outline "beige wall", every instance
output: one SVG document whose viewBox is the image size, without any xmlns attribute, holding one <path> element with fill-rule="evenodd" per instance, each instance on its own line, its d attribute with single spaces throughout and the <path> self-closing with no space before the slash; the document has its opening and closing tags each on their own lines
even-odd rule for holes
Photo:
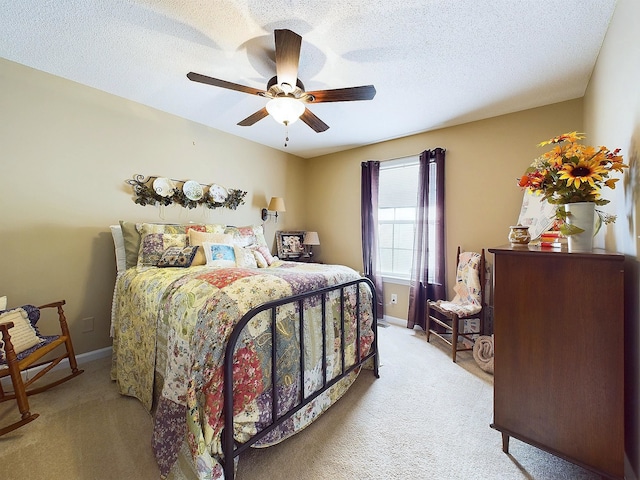
<svg viewBox="0 0 640 480">
<path fill-rule="evenodd" d="M 388 160 L 438 146 L 446 147 L 447 245 L 450 270 L 456 245 L 472 250 L 505 243 L 509 225 L 516 221 L 522 194 L 514 182 L 537 152 L 536 143 L 560 131 L 581 129 L 581 99 L 307 160 L 292 156 L 24 66 L 0 59 L 3 87 L 0 91 L 4 127 L 0 132 L 3 148 L 2 169 L 5 186 L 0 192 L 2 215 L 0 260 L 3 266 L 0 293 L 9 295 L 10 305 L 45 302 L 64 297 L 79 354 L 109 345 L 109 313 L 114 276 L 113 249 L 108 226 L 122 219 L 134 221 L 203 221 L 238 225 L 260 223 L 260 211 L 272 195 L 284 196 L 288 209 L 277 225 L 270 221 L 264 224 L 268 239 L 272 241 L 276 229 L 317 229 L 322 244 L 314 249 L 320 262 L 345 264 L 361 271 L 360 222 L 360 162 L 369 159 Z M 124 182 L 135 174 L 156 175 L 218 183 L 247 191 L 246 203 L 236 211 L 139 206 L 132 201 L 131 187 Z M 399 294 L 399 304 L 388 305 L 389 315 L 406 318 L 407 287 L 395 286 L 388 291 Z M 81 333 L 81 319 L 95 317 L 95 332 Z"/>
<path fill-rule="evenodd" d="M 0 227 L 0 295 L 9 295 L 9 306 L 66 299 L 66 308 L 77 352 L 82 353 L 109 346 L 109 318 L 115 275 L 114 252 L 109 226 L 119 220 L 185 222 L 193 220 L 238 225 L 261 223 L 260 212 L 271 196 L 284 196 L 288 209 L 277 225 L 280 229 L 299 229 L 304 219 L 303 188 L 304 160 L 90 88 L 0 59 L 1 150 Z M 130 186 L 124 182 L 135 174 L 167 176 L 179 180 L 194 179 L 205 184 L 213 182 L 247 191 L 246 202 L 235 211 L 198 209 L 190 210 L 177 206 L 159 208 L 134 204 Z M 95 317 L 94 332 L 83 333 L 81 319 Z M 271 221 L 264 226 L 268 237 L 272 241 L 277 226 Z"/>
<path fill-rule="evenodd" d="M 593 143 L 611 148 L 620 148 L 630 168 L 619 188 L 612 192 L 607 192 L 606 198 L 612 199 L 609 210 L 618 216 L 617 224 L 598 239 L 609 249 L 619 251 L 628 255 L 625 277 L 625 423 L 625 448 L 628 462 L 625 472 L 627 479 L 638 479 L 640 475 L 640 416 L 637 408 L 640 403 L 640 330 L 639 325 L 640 271 L 638 260 L 640 227 L 638 223 L 638 210 L 640 203 L 640 33 L 637 26 L 640 16 L 640 3 L 636 0 L 619 0 L 584 99 L 585 111 L 585 129 Z M 622 328 L 612 323 L 604 328 Z"/>
<path fill-rule="evenodd" d="M 564 132 L 582 129 L 582 99 L 570 101 L 407 137 L 312 159 L 306 172 L 315 181 L 308 186 L 309 200 L 305 228 L 318 230 L 321 240 L 321 257 L 325 262 L 345 264 L 362 271 L 360 204 L 360 163 L 369 160 L 386 160 L 416 154 L 426 149 L 441 147 L 446 149 L 445 169 L 446 239 L 448 283 L 450 294 L 455 267 L 455 253 L 458 245 L 467 250 L 478 250 L 508 243 L 509 226 L 517 223 L 522 200 L 522 192 L 516 182 L 534 158 L 545 151 L 535 146 L 542 141 Z M 407 287 L 387 285 L 385 296 L 387 315 L 407 319 Z M 398 293 L 399 301 L 396 306 L 388 305 L 390 292 Z M 487 253 L 488 264 L 492 262 L 491 255 Z"/>
</svg>

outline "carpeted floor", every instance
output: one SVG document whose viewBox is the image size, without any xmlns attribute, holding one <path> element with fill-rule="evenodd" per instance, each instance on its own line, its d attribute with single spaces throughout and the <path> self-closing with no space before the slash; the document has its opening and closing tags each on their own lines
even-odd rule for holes
<svg viewBox="0 0 640 480">
<path fill-rule="evenodd" d="M 240 458 L 237 480 L 319 479 L 344 480 L 362 479 L 379 480 L 401 479 L 556 480 L 594 480 L 600 477 L 512 438 L 509 456 L 501 452 L 501 435 L 489 427 L 492 419 L 492 377 L 478 368 L 469 352 L 460 353 L 456 365 L 451 360 L 448 350 L 435 339 L 428 343 L 423 332 L 393 325 L 380 329 L 381 378 L 375 379 L 371 371 L 364 371 L 344 397 L 317 421 L 302 432 L 275 447 L 251 450 Z M 151 418 L 137 400 L 118 395 L 109 377 L 110 359 L 102 359 L 82 365 L 84 374 L 56 388 L 30 398 L 32 410 L 42 415 L 30 424 L 0 438 L 0 480 L 40 479 L 61 480 L 159 479 L 159 474 L 150 448 Z M 15 403 L 0 403 L 0 425 L 11 422 Z"/>
</svg>

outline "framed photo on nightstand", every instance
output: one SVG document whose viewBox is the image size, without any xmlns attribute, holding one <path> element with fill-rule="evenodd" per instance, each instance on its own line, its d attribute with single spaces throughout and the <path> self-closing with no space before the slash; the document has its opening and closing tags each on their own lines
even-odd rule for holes
<svg viewBox="0 0 640 480">
<path fill-rule="evenodd" d="M 304 247 L 303 243 L 304 239 L 304 231 L 276 231 L 276 238 L 278 257 L 283 260 L 297 259 L 304 254 Z"/>
</svg>

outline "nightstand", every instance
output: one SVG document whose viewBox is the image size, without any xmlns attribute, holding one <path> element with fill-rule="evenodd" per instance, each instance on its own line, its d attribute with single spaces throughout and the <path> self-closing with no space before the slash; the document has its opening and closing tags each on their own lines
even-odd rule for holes
<svg viewBox="0 0 640 480">
<path fill-rule="evenodd" d="M 317 263 L 321 264 L 322 262 L 317 259 L 317 257 L 313 256 L 307 256 L 301 255 L 300 257 L 287 259 L 289 260 L 301 263 Z"/>
</svg>

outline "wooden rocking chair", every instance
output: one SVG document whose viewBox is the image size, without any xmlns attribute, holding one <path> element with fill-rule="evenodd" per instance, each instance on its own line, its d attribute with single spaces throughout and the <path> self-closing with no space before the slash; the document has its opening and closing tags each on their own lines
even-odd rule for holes
<svg viewBox="0 0 640 480">
<path fill-rule="evenodd" d="M 16 399 L 22 419 L 18 421 L 0 429 L 0 436 L 10 432 L 36 419 L 40 415 L 30 412 L 27 396 L 39 393 L 64 382 L 82 373 L 78 368 L 68 327 L 62 306 L 66 303 L 62 300 L 38 307 L 28 306 L 21 307 L 27 312 L 31 324 L 35 330 L 40 343 L 28 349 L 16 354 L 9 330 L 14 327 L 14 323 L 10 321 L 0 324 L 0 330 L 6 358 L 0 358 L 0 402 Z M 34 326 L 40 317 L 40 310 L 46 308 L 57 308 L 58 318 L 61 330 L 61 335 L 49 336 L 40 335 Z M 30 388 L 32 384 L 41 378 L 65 358 L 68 359 L 71 373 L 65 377 L 35 388 Z M 22 374 L 26 369 L 42 367 L 30 380 L 23 380 Z M 13 385 L 13 392 L 5 392 L 2 387 L 2 381 L 3 377 L 10 377 Z M 50 360 L 39 361 L 46 355 L 64 345 L 64 351 L 60 351 L 58 356 Z"/>
</svg>

